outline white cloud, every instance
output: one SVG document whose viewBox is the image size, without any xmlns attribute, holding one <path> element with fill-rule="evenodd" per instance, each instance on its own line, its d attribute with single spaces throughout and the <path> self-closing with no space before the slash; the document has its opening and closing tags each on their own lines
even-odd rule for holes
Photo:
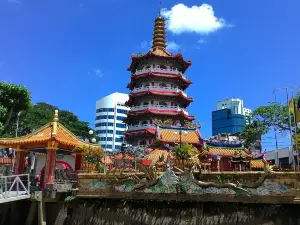
<svg viewBox="0 0 300 225">
<path fill-rule="evenodd" d="M 102 77 L 104 75 L 102 70 L 100 69 L 94 69 L 93 72 L 93 74 L 97 76 L 98 77 Z"/>
<path fill-rule="evenodd" d="M 173 6 L 170 10 L 164 9 L 162 11 L 162 15 L 167 18 L 167 29 L 176 34 L 187 32 L 194 32 L 200 34 L 207 34 L 213 32 L 222 28 L 228 25 L 223 18 L 219 18 L 215 16 L 215 13 L 212 6 L 207 4 L 203 4 L 199 6 L 195 6 L 189 7 L 181 3 Z"/>
<path fill-rule="evenodd" d="M 180 45 L 179 45 L 173 41 L 169 42 L 167 44 L 167 50 L 170 51 L 177 51 L 180 47 Z"/>
</svg>

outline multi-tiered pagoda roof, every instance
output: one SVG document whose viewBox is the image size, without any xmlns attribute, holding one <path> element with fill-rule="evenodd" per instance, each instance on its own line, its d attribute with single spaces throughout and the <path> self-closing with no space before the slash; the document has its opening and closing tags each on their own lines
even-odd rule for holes
<svg viewBox="0 0 300 225">
<path fill-rule="evenodd" d="M 199 145 L 203 142 L 199 139 L 197 129 L 189 129 L 183 124 L 194 120 L 194 116 L 190 115 L 186 109 L 194 99 L 190 97 L 185 93 L 186 88 L 193 82 L 185 77 L 184 73 L 191 64 L 191 61 L 184 60 L 181 54 L 171 54 L 166 50 L 167 46 L 165 26 L 165 19 L 160 15 L 155 19 L 154 26 L 152 48 L 145 54 L 132 55 L 131 60 L 131 65 L 127 68 L 131 73 L 130 83 L 126 86 L 130 89 L 129 99 L 126 103 L 131 109 L 127 115 L 126 121 L 128 124 L 128 130 L 126 133 L 126 139 L 130 142 L 143 143 L 143 145 L 150 145 L 153 141 L 158 140 L 164 143 L 174 143 L 179 141 L 179 137 L 173 133 L 177 130 L 184 130 L 187 135 L 183 135 L 180 139 L 182 143 L 191 143 L 195 145 Z M 157 120 L 165 121 L 170 120 L 169 126 L 162 126 L 156 123 Z M 181 124 L 179 127 L 174 124 Z"/>
</svg>

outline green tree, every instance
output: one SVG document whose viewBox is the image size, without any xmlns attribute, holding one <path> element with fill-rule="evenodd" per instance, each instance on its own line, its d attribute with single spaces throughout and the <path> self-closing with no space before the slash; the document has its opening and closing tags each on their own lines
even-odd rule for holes
<svg viewBox="0 0 300 225">
<path fill-rule="evenodd" d="M 178 145 L 174 148 L 173 153 L 176 158 L 181 159 L 187 159 L 192 156 L 198 153 L 198 151 L 194 146 L 190 144 L 185 143 L 181 145 L 181 148 L 180 145 Z"/>
<path fill-rule="evenodd" d="M 257 108 L 252 112 L 250 122 L 240 134 L 241 139 L 243 139 L 244 145 L 247 148 L 254 145 L 256 147 L 262 147 L 256 145 L 261 145 L 257 141 L 261 136 L 271 131 L 279 132 L 283 133 L 289 130 L 289 111 L 288 106 L 278 103 L 273 103 L 266 106 L 261 106 Z"/>
<path fill-rule="evenodd" d="M 28 134 L 39 128 L 44 125 L 52 121 L 54 112 L 55 110 L 59 110 L 59 122 L 62 124 L 73 133 L 77 136 L 81 137 L 84 139 L 90 139 L 94 137 L 98 141 L 98 137 L 94 131 L 94 135 L 89 135 L 89 130 L 93 130 L 89 126 L 89 122 L 82 121 L 74 114 L 66 110 L 61 110 L 57 107 L 43 102 L 39 102 L 31 107 L 28 111 L 22 118 L 20 126 L 20 134 L 23 135 Z"/>
<path fill-rule="evenodd" d="M 26 112 L 29 108 L 31 104 L 31 95 L 27 88 L 21 85 L 17 85 L 9 83 L 1 82 L 0 83 L 0 136 L 5 135 L 9 135 L 10 131 L 11 133 L 12 128 L 16 122 L 17 116 L 19 112 Z"/>
</svg>

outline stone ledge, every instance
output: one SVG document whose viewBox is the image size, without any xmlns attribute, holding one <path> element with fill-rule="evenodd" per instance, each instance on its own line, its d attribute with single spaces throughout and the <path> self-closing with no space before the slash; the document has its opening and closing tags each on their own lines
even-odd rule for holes
<svg viewBox="0 0 300 225">
<path fill-rule="evenodd" d="M 80 191 L 77 196 L 77 198 L 90 199 L 90 198 L 101 199 L 119 199 L 130 200 L 128 199 L 135 200 L 155 200 L 176 201 L 180 201 L 203 202 L 224 202 L 247 203 L 252 203 L 275 204 L 300 204 L 300 201 L 296 201 L 295 196 L 279 196 L 275 195 L 263 196 L 246 196 L 224 195 L 220 195 L 216 194 L 212 195 L 208 194 L 203 195 L 183 194 L 171 194 L 137 193 L 105 193 L 99 194 L 87 192 L 82 192 Z"/>
</svg>

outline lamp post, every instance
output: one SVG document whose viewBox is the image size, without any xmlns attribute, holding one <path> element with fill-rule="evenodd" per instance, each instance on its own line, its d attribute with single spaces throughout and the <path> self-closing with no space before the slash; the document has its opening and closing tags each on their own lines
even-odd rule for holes
<svg viewBox="0 0 300 225">
<path fill-rule="evenodd" d="M 19 111 L 17 115 L 16 128 L 15 133 L 15 137 L 18 137 L 19 124 L 19 120 L 22 113 L 22 111 L 20 111 L 20 113 Z"/>
<path fill-rule="evenodd" d="M 11 148 L 9 148 L 8 156 L 10 157 L 11 161 L 11 166 L 12 164 L 11 168 L 11 172 L 14 172 L 13 156 L 13 149 Z"/>
</svg>

